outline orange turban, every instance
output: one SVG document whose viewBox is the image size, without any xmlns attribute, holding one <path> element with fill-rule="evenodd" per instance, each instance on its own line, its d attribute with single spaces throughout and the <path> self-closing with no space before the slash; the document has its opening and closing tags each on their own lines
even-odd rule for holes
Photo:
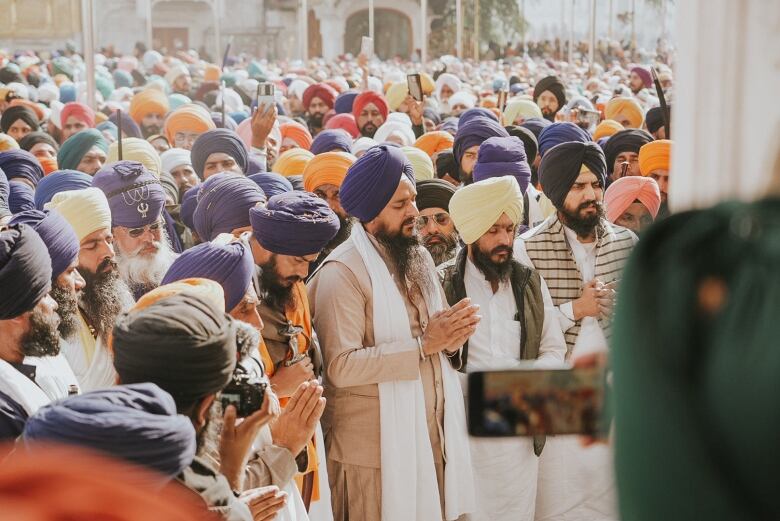
<svg viewBox="0 0 780 521">
<path fill-rule="evenodd" d="M 358 159 L 351 154 L 341 151 L 335 151 L 319 154 L 309 161 L 303 172 L 303 177 L 304 189 L 309 192 L 313 192 L 316 188 L 325 184 L 330 184 L 340 187 L 346 175 L 348 168 Z"/>
<path fill-rule="evenodd" d="M 642 146 L 639 151 L 639 163 L 640 171 L 643 176 L 648 176 L 652 172 L 656 170 L 664 170 L 668 171 L 670 168 L 670 156 L 672 141 L 668 140 L 656 140 L 648 143 Z"/>
<path fill-rule="evenodd" d="M 206 300 L 224 312 L 225 303 L 224 294 L 224 290 L 220 284 L 211 280 L 202 278 L 188 278 L 160 286 L 147 293 L 140 298 L 132 308 L 130 312 L 140 311 L 148 307 L 165 298 L 181 293 L 194 294 Z"/>
<path fill-rule="evenodd" d="M 619 120 L 618 115 L 624 115 L 630 123 L 629 128 L 641 128 L 644 121 L 644 113 L 640 105 L 635 99 L 628 97 L 615 97 L 608 102 L 605 107 L 605 119 Z"/>
<path fill-rule="evenodd" d="M 216 127 L 209 113 L 201 106 L 194 104 L 185 104 L 174 111 L 167 116 L 164 126 L 164 132 L 170 143 L 175 144 L 174 137 L 177 132 L 189 132 L 201 134 Z"/>
<path fill-rule="evenodd" d="M 136 94 L 135 94 L 131 100 L 129 111 L 130 116 L 136 123 L 140 125 L 144 117 L 149 114 L 160 114 L 164 116 L 169 110 L 169 104 L 166 95 L 161 91 L 155 88 L 148 88 Z"/>
<path fill-rule="evenodd" d="M 282 139 L 287 138 L 293 139 L 301 148 L 308 150 L 310 149 L 313 139 L 308 129 L 301 124 L 293 121 L 287 123 L 281 124 L 279 128 L 281 133 Z"/>
<path fill-rule="evenodd" d="M 221 69 L 217 65 L 209 64 L 205 66 L 204 75 L 204 82 L 219 82 L 221 74 Z"/>
<path fill-rule="evenodd" d="M 614 223 L 626 210 L 629 206 L 637 200 L 644 205 L 655 219 L 660 208 L 661 198 L 659 187 L 655 180 L 651 178 L 635 176 L 627 176 L 614 181 L 608 188 L 604 195 L 604 202 L 606 209 L 606 214 L 609 221 Z"/>
<path fill-rule="evenodd" d="M 280 174 L 286 177 L 289 176 L 302 175 L 307 164 L 315 157 L 313 153 L 303 148 L 294 148 L 286 151 L 279 156 L 273 166 L 272 172 Z"/>
<path fill-rule="evenodd" d="M 443 131 L 434 131 L 432 132 L 428 132 L 419 137 L 414 144 L 414 146 L 424 151 L 432 158 L 437 153 L 444 150 L 453 148 L 454 138 L 449 132 Z"/>
<path fill-rule="evenodd" d="M 609 137 L 622 130 L 626 130 L 624 126 L 618 122 L 613 120 L 608 119 L 601 122 L 596 128 L 593 134 L 593 141 L 597 141 L 604 137 Z"/>
</svg>

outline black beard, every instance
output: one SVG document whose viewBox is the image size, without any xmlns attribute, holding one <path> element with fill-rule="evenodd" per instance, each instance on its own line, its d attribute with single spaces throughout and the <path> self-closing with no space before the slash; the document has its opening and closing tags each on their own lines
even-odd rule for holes
<svg viewBox="0 0 780 521">
<path fill-rule="evenodd" d="M 395 262 L 398 273 L 409 287 L 416 285 L 424 294 L 431 292 L 431 278 L 428 273 L 429 268 L 426 264 L 425 259 L 419 248 L 420 244 L 419 236 L 415 234 L 408 237 L 404 235 L 401 230 L 390 233 L 385 228 L 377 232 L 375 236 L 378 242 L 386 248 L 389 258 Z M 401 225 L 404 226 L 414 222 L 414 218 L 410 218 Z"/>
<path fill-rule="evenodd" d="M 555 118 L 556 112 L 549 112 L 544 109 L 542 109 L 542 114 L 544 119 L 549 120 L 547 121 L 555 122 Z"/>
<path fill-rule="evenodd" d="M 589 201 L 580 205 L 574 213 L 570 213 L 564 209 L 559 209 L 564 218 L 562 219 L 564 224 L 573 231 L 575 232 L 578 237 L 589 237 L 594 231 L 601 221 L 604 216 L 604 209 L 602 203 L 597 201 Z M 580 217 L 580 211 L 594 205 L 598 211 L 594 214 L 587 217 Z"/>
<path fill-rule="evenodd" d="M 293 285 L 286 286 L 281 283 L 279 274 L 277 270 L 276 257 L 274 254 L 268 263 L 261 265 L 260 282 L 262 293 L 260 297 L 261 302 L 276 310 L 283 311 L 294 306 L 296 302 L 295 294 L 293 292 Z M 291 279 L 286 282 L 296 282 L 299 280 L 296 276 L 294 281 Z"/>
<path fill-rule="evenodd" d="M 513 247 L 498 246 L 488 253 L 483 252 L 475 243 L 472 251 L 473 263 L 489 282 L 494 283 L 504 282 L 508 281 L 512 271 Z M 492 260 L 490 256 L 503 252 L 508 254 L 507 258 L 504 262 L 497 263 Z"/>
<path fill-rule="evenodd" d="M 54 283 L 50 295 L 58 305 L 57 313 L 60 318 L 58 329 L 61 336 L 67 340 L 73 338 L 78 330 L 79 325 L 78 314 L 78 299 L 77 294 Z"/>
<path fill-rule="evenodd" d="M 319 129 L 323 127 L 324 114 L 318 113 L 308 114 L 308 123 L 310 128 L 315 129 Z"/>
<path fill-rule="evenodd" d="M 436 233 L 428 236 L 423 240 L 424 247 L 428 250 L 432 257 L 436 266 L 448 261 L 453 257 L 457 246 L 457 233 L 449 234 L 449 235 L 440 233 Z M 429 244 L 430 239 L 435 238 L 433 237 L 439 238 L 441 242 L 432 244 Z"/>
<path fill-rule="evenodd" d="M 110 259 L 106 259 L 99 265 L 97 274 L 85 269 L 81 272 L 86 284 L 79 301 L 81 307 L 98 333 L 102 336 L 113 330 L 114 325 L 119 314 L 123 312 L 127 301 L 133 299 L 126 284 L 121 280 L 114 261 Z M 108 272 L 102 272 L 109 264 L 114 268 Z"/>
<path fill-rule="evenodd" d="M 370 138 L 373 138 L 377 130 L 377 128 L 373 123 L 369 122 L 359 129 L 362 136 Z"/>
<path fill-rule="evenodd" d="M 60 350 L 60 334 L 58 330 L 58 318 L 56 314 L 51 317 L 47 317 L 42 310 L 35 308 L 30 315 L 30 328 L 21 339 L 21 345 L 22 353 L 26 356 L 34 357 L 55 356 L 59 354 Z"/>
<path fill-rule="evenodd" d="M 157 125 L 153 125 L 149 126 L 144 126 L 142 129 L 144 137 L 144 138 L 148 138 L 150 136 L 155 135 L 159 135 L 161 132 L 161 127 Z"/>
</svg>

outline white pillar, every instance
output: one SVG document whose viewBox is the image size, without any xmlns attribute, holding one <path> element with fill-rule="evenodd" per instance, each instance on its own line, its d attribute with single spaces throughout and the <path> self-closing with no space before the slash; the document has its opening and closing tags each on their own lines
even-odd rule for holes
<svg viewBox="0 0 780 521">
<path fill-rule="evenodd" d="M 298 12 L 299 38 L 299 58 L 305 62 L 308 58 L 308 9 L 307 0 L 300 0 Z"/>
<path fill-rule="evenodd" d="M 463 50 L 462 47 L 462 33 L 463 25 L 462 4 L 462 0 L 456 0 L 456 54 L 458 58 L 462 57 Z"/>
<path fill-rule="evenodd" d="M 569 40 L 568 57 L 567 61 L 571 66 L 573 58 L 574 34 L 574 23 L 575 15 L 574 17 L 575 6 L 576 0 L 572 0 L 571 3 L 570 21 L 569 26 Z"/>
<path fill-rule="evenodd" d="M 93 0 L 81 0 L 83 47 L 86 72 L 87 105 L 94 110 L 97 110 L 95 91 L 96 87 L 95 80 L 95 68 L 94 21 L 94 7 Z"/>
<path fill-rule="evenodd" d="M 153 13 L 153 0 L 146 0 L 146 19 L 147 41 L 147 48 L 151 51 L 153 48 L 153 23 L 152 19 Z"/>
<path fill-rule="evenodd" d="M 375 35 L 374 4 L 374 0 L 369 0 L 368 16 L 369 18 L 369 36 L 374 42 L 374 52 L 376 55 L 376 48 Z"/>
<path fill-rule="evenodd" d="M 211 4 L 214 20 L 213 19 L 214 26 L 214 30 L 215 60 L 221 60 L 224 51 L 221 47 L 220 40 L 221 40 L 220 27 L 220 15 L 219 10 L 217 4 L 218 0 L 212 0 Z"/>
<path fill-rule="evenodd" d="M 590 0 L 590 17 L 589 58 L 589 68 L 592 72 L 593 68 L 595 55 L 596 37 L 596 0 Z"/>
<path fill-rule="evenodd" d="M 421 9 L 420 13 L 421 21 L 420 44 L 421 56 L 421 64 L 425 64 L 427 61 L 427 49 L 428 31 L 427 8 L 427 0 L 420 0 Z"/>
<path fill-rule="evenodd" d="M 480 0 L 474 0 L 474 10 L 475 8 L 474 21 L 475 26 L 474 35 L 474 58 L 479 61 L 479 54 L 480 45 L 479 47 L 480 19 Z"/>
</svg>

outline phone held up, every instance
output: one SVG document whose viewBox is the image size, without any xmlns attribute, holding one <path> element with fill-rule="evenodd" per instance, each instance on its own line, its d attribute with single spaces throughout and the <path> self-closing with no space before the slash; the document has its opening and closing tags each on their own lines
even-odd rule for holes
<svg viewBox="0 0 780 521">
<path fill-rule="evenodd" d="M 423 101 L 423 93 L 420 74 L 415 73 L 407 75 L 407 79 L 408 89 L 411 96 L 417 101 Z"/>
<path fill-rule="evenodd" d="M 267 107 L 275 104 L 275 86 L 271 83 L 266 82 L 258 84 L 256 97 L 258 110 L 265 110 Z"/>
</svg>

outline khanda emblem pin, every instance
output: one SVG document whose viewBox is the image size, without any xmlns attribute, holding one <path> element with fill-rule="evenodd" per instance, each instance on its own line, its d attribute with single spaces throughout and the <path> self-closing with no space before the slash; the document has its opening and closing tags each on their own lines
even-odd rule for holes
<svg viewBox="0 0 780 521">
<path fill-rule="evenodd" d="M 148 211 L 149 211 L 149 207 L 148 203 L 142 202 L 141 201 L 136 208 L 139 213 L 140 213 L 142 218 L 146 219 Z"/>
</svg>

